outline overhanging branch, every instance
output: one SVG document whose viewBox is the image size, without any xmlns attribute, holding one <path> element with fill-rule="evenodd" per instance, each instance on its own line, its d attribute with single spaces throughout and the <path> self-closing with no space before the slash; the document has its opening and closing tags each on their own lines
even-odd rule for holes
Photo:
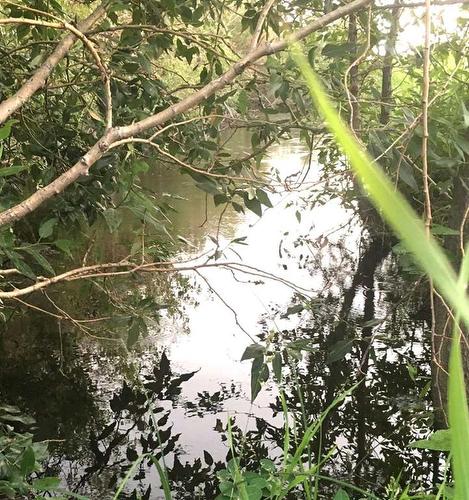
<svg viewBox="0 0 469 500">
<path fill-rule="evenodd" d="M 0 103 L 0 124 L 4 123 L 7 119 L 35 94 L 41 88 L 42 88 L 53 70 L 57 65 L 67 54 L 78 39 L 76 33 L 71 33 L 63 38 L 56 48 L 33 75 L 16 93 Z M 88 31 L 105 13 L 105 7 L 108 0 L 104 0 L 88 17 L 78 24 L 76 30 L 82 33 Z"/>
<path fill-rule="evenodd" d="M 156 114 L 127 126 L 109 129 L 103 136 L 78 162 L 48 185 L 40 189 L 24 201 L 11 208 L 0 213 L 0 226 L 12 223 L 20 219 L 36 209 L 44 202 L 65 189 L 83 175 L 88 175 L 89 169 L 107 152 L 114 142 L 140 135 L 144 131 L 160 126 L 177 116 L 195 107 L 218 91 L 231 84 L 244 70 L 255 62 L 264 57 L 284 50 L 292 43 L 302 40 L 312 33 L 369 5 L 372 0 L 355 0 L 350 3 L 334 10 L 322 16 L 303 28 L 293 33 L 287 38 L 263 44 L 250 51 L 247 55 L 234 64 L 222 75 L 188 97 Z"/>
</svg>

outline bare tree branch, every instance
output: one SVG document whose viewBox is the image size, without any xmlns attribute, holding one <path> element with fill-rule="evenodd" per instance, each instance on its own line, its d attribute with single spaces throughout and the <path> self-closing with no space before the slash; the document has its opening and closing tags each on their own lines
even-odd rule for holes
<svg viewBox="0 0 469 500">
<path fill-rule="evenodd" d="M 169 158 L 172 162 L 177 164 L 184 168 L 203 175 L 210 177 L 235 181 L 239 181 L 244 182 L 262 185 L 263 186 L 267 184 L 267 180 L 261 180 L 240 176 L 234 176 L 226 174 L 217 173 L 195 167 L 181 160 L 175 156 L 164 150 L 157 144 L 151 140 L 139 138 L 127 138 L 112 144 L 111 148 L 127 143 L 139 143 L 146 144 L 154 148 L 163 156 Z"/>
<path fill-rule="evenodd" d="M 377 5 L 373 6 L 373 10 L 385 10 L 407 8 L 426 7 L 426 1 L 420 1 L 422 2 L 404 3 L 397 3 L 385 5 Z M 469 0 L 437 0 L 431 3 L 434 6 L 440 6 L 460 4 L 464 5 L 465 4 L 469 3 Z"/>
<path fill-rule="evenodd" d="M 370 4 L 372 0 L 355 0 L 350 3 L 340 7 L 320 17 L 287 38 L 265 43 L 250 52 L 231 67 L 222 75 L 188 97 L 158 113 L 128 126 L 113 128 L 109 129 L 103 136 L 76 164 L 45 187 L 38 190 L 27 199 L 15 206 L 0 213 L 0 227 L 20 219 L 36 209 L 46 200 L 61 192 L 83 175 L 88 175 L 90 167 L 108 151 L 113 142 L 140 135 L 144 131 L 160 126 L 177 116 L 193 108 L 221 89 L 229 85 L 249 66 L 263 57 L 285 50 L 290 44 L 303 39 L 312 33 Z"/>
<path fill-rule="evenodd" d="M 59 283 L 88 279 L 123 276 L 132 274 L 147 273 L 176 273 L 188 271 L 197 271 L 201 269 L 221 268 L 278 282 L 306 296 L 311 291 L 299 286 L 281 277 L 252 266 L 238 262 L 206 262 L 190 264 L 197 261 L 198 257 L 186 260 L 177 262 L 165 262 L 136 263 L 123 260 L 118 262 L 101 264 L 79 267 L 49 278 L 44 278 L 39 281 L 23 288 L 18 288 L 8 291 L 0 291 L 0 300 L 11 299 L 16 299 Z"/>
<path fill-rule="evenodd" d="M 0 124 L 4 123 L 8 118 L 35 94 L 38 90 L 44 86 L 47 79 L 50 75 L 52 71 L 65 56 L 76 42 L 79 37 L 73 32 L 64 37 L 51 54 L 27 82 L 14 94 L 0 103 Z M 85 19 L 77 25 L 74 29 L 81 33 L 85 32 L 91 28 L 105 13 L 105 7 L 108 1 L 105 0 Z M 58 23 L 48 23 L 52 25 Z"/>
</svg>

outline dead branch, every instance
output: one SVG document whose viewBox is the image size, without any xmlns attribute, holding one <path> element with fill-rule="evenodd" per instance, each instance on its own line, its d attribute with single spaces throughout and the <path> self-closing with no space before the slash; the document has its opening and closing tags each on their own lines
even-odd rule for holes
<svg viewBox="0 0 469 500">
<path fill-rule="evenodd" d="M 267 181 L 258 180 L 241 176 L 233 176 L 226 174 L 215 173 L 195 167 L 181 160 L 163 149 L 157 144 L 149 139 L 135 138 L 128 138 L 117 142 L 111 145 L 110 149 L 128 143 L 139 143 L 146 144 L 154 148 L 163 156 L 168 158 L 173 162 L 191 171 L 210 177 L 235 181 L 239 181 L 258 184 L 261 185 L 265 185 Z"/>
<path fill-rule="evenodd" d="M 133 274 L 146 273 L 176 273 L 211 268 L 221 268 L 276 281 L 304 295 L 309 294 L 310 290 L 301 287 L 283 278 L 258 268 L 239 262 L 210 262 L 206 260 L 201 263 L 196 263 L 200 256 L 186 260 L 172 262 L 168 261 L 143 263 L 136 263 L 125 260 L 116 262 L 79 267 L 49 278 L 43 278 L 32 285 L 7 291 L 0 291 L 0 300 L 15 299 L 39 291 L 56 284 L 84 279 L 125 276 Z"/>
</svg>

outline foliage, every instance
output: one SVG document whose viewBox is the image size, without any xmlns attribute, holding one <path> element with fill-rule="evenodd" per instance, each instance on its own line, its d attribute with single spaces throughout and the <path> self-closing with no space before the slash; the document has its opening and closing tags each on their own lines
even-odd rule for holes
<svg viewBox="0 0 469 500">
<path fill-rule="evenodd" d="M 280 184 L 263 173 L 261 163 L 269 145 L 295 130 L 321 165 L 319 188 L 310 188 L 305 200 L 308 206 L 339 196 L 345 206 L 358 209 L 370 232 L 388 237 L 378 218 L 370 223 L 362 212 L 363 197 L 347 170 L 349 161 L 377 209 L 402 241 L 392 249 L 406 273 L 427 273 L 466 325 L 469 321 L 464 271 L 459 280 L 443 248 L 464 232 L 454 214 L 458 200 L 457 185 L 464 182 L 469 147 L 467 139 L 468 113 L 464 96 L 468 67 L 464 57 L 467 33 L 457 30 L 434 46 L 432 80 L 435 94 L 430 107 L 429 163 L 432 175 L 435 220 L 429 240 L 414 209 L 420 210 L 423 201 L 420 115 L 421 61 L 417 51 L 402 52 L 391 76 L 393 93 L 384 97 L 379 90 L 385 79 L 385 69 L 394 67 L 382 51 L 394 41 L 382 27 L 392 22 L 396 10 L 369 8 L 353 14 L 359 37 L 353 41 L 352 18 L 311 34 L 306 42 L 307 56 L 342 115 L 353 122 L 354 101 L 360 105 L 359 136 L 366 149 L 360 148 L 329 102 L 304 57 L 297 54 L 273 54 L 231 86 L 203 100 L 200 106 L 170 120 L 170 124 L 146 135 L 142 143 L 128 142 L 106 151 L 89 172 L 31 214 L 0 230 L 0 266 L 13 271 L 14 277 L 2 276 L 2 289 L 14 290 L 26 283 L 39 283 L 74 265 L 84 265 L 95 228 L 104 226 L 110 239 L 128 225 L 128 240 L 118 257 L 139 265 L 170 259 L 177 236 L 171 231 L 172 193 L 165 199 L 150 190 L 145 177 L 161 167 L 179 169 L 214 205 L 239 212 L 250 211 L 259 216 L 273 206 L 268 193 Z M 318 344 L 311 339 L 289 339 L 276 345 L 269 337 L 246 348 L 242 360 L 251 360 L 251 401 L 255 400 L 272 373 L 280 389 L 279 401 L 285 416 L 281 460 L 261 459 L 257 470 L 248 467 L 236 449 L 230 420 L 227 428 L 230 450 L 225 469 L 206 452 L 204 464 L 181 465 L 177 453 L 178 434 L 173 436 L 166 409 L 159 401 L 176 401 L 182 384 L 195 374 L 173 375 L 165 354 L 139 387 L 124 384 L 109 403 L 113 422 L 91 438 L 95 462 L 87 471 L 91 476 L 107 467 L 118 444 L 129 439 L 130 430 L 120 424 L 131 417 L 137 444 L 130 442 L 109 483 L 117 498 L 143 465 L 156 467 L 167 499 L 184 476 L 191 495 L 203 488 L 207 496 L 220 486 L 220 498 L 280 498 L 298 494 L 317 499 L 319 481 L 335 479 L 321 476 L 322 458 L 312 464 L 312 443 L 331 409 L 347 396 L 343 395 L 310 423 L 300 390 L 296 396 L 303 412 L 302 439 L 291 426 L 284 380 L 297 376 L 291 366 L 306 354 L 317 354 Z M 115 124 L 123 125 L 147 118 L 183 100 L 211 82 L 217 82 L 249 44 L 264 10 L 264 2 L 177 0 L 114 2 L 104 2 L 105 14 L 86 34 L 112 74 L 111 101 Z M 0 128 L 0 210 L 14 206 L 76 165 L 104 133 L 109 105 L 102 77 L 86 48 L 76 44 L 56 67 L 40 91 Z M 92 2 L 27 0 L 21 4 L 3 2 L 1 15 L 36 22 L 33 28 L 22 22 L 1 27 L 0 100 L 7 96 L 41 66 L 58 39 L 57 29 L 43 25 L 52 16 L 73 24 L 76 12 L 83 17 L 91 12 Z M 469 419 L 456 323 L 450 367 L 450 432 L 440 431 L 411 445 L 436 450 L 452 449 L 456 498 L 468 498 L 467 461 Z M 29 434 L 18 434 L 5 425 L 4 491 L 10 494 L 32 492 L 57 486 L 55 478 L 29 478 L 40 470 L 41 450 Z M 96 285 L 106 289 L 102 300 L 116 299 L 122 314 L 112 326 L 124 331 L 128 350 L 135 346 L 166 303 L 151 296 L 137 280 L 131 297 L 116 286 L 110 294 L 104 279 Z M 296 30 L 313 14 L 331 11 L 332 2 L 294 0 L 269 6 L 261 34 L 268 39 Z M 337 374 L 359 343 L 355 337 L 345 335 L 325 347 L 322 361 Z M 249 129 L 252 151 L 240 154 L 229 149 L 223 129 Z M 336 481 L 333 498 L 343 500 L 354 494 L 373 498 L 373 494 Z M 397 480 L 388 487 L 389 498 L 411 498 L 410 487 L 401 488 Z M 311 305 L 303 298 L 284 312 L 286 317 L 304 312 Z M 217 404 L 223 396 L 200 394 L 200 404 Z M 380 320 L 369 318 L 360 326 L 371 331 Z M 175 453 L 172 469 L 164 465 L 164 454 Z M 1 312 L 4 322 L 17 310 L 7 306 Z M 19 418 L 16 408 L 4 408 L 6 418 Z M 360 72 L 348 78 L 360 53 Z M 93 255 L 93 262 L 106 262 L 107 255 Z M 411 378 L 416 377 L 416 367 L 406 364 Z M 298 80 L 303 73 L 311 94 Z M 383 120 L 382 106 L 389 106 L 388 118 Z M 445 485 L 438 496 L 451 496 Z M 150 497 L 150 490 L 131 493 Z"/>
<path fill-rule="evenodd" d="M 445 299 L 453 306 L 456 314 L 455 328 L 453 334 L 450 365 L 448 406 L 451 435 L 451 450 L 453 454 L 453 470 L 455 478 L 455 496 L 460 499 L 469 498 L 469 486 L 467 482 L 469 439 L 469 418 L 462 360 L 459 317 L 469 328 L 469 301 L 466 291 L 469 274 L 469 255 L 464 256 L 459 279 L 456 279 L 451 266 L 440 247 L 435 243 L 431 235 L 427 237 L 423 223 L 416 216 L 404 198 L 394 191 L 390 182 L 382 172 L 369 158 L 344 125 L 323 90 L 320 83 L 300 51 L 296 47 L 295 58 L 306 80 L 314 101 L 360 179 L 370 197 L 399 236 L 404 244 L 413 254 L 415 259 L 440 290 Z"/>
<path fill-rule="evenodd" d="M 35 420 L 23 414 L 17 407 L 2 405 L 0 409 L 0 495 L 9 498 L 15 498 L 19 495 L 34 494 L 36 499 L 43 498 L 42 495 L 49 491 L 57 491 L 60 485 L 60 480 L 56 477 L 43 477 L 37 475 L 42 472 L 42 462 L 47 456 L 47 444 L 33 441 L 33 434 L 26 432 L 18 432 L 14 429 L 18 426 L 29 427 L 34 424 Z"/>
</svg>

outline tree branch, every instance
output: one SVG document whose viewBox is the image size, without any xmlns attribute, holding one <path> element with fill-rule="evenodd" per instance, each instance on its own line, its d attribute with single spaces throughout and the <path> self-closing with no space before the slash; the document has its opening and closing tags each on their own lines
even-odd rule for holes
<svg viewBox="0 0 469 500">
<path fill-rule="evenodd" d="M 373 6 L 373 10 L 392 10 L 404 8 L 408 8 L 425 7 L 427 2 L 421 1 L 420 2 L 406 3 L 397 3 L 385 5 Z M 440 6 L 460 4 L 465 4 L 469 3 L 469 0 L 437 0 L 431 3 L 434 6 Z"/>
<path fill-rule="evenodd" d="M 128 126 L 109 129 L 104 135 L 76 164 L 45 187 L 38 190 L 27 199 L 15 206 L 0 213 L 0 227 L 18 220 L 35 210 L 46 200 L 61 192 L 83 175 L 88 175 L 90 167 L 108 151 L 113 142 L 137 136 L 145 131 L 162 125 L 175 117 L 193 108 L 221 89 L 229 85 L 249 66 L 263 57 L 285 50 L 290 44 L 303 39 L 312 33 L 370 4 L 372 0 L 355 0 L 350 3 L 340 7 L 322 16 L 296 32 L 286 39 L 278 39 L 271 43 L 262 44 L 250 52 L 231 67 L 222 75 L 188 97 L 156 114 Z"/>
<path fill-rule="evenodd" d="M 55 67 L 65 56 L 76 42 L 78 38 L 76 34 L 72 32 L 68 36 L 64 37 L 55 49 L 34 74 L 16 93 L 0 103 L 0 124 L 4 123 L 8 118 L 35 94 L 38 90 L 44 86 L 47 79 Z M 105 13 L 105 7 L 108 0 L 104 0 L 99 7 L 78 25 L 75 29 L 82 33 L 90 29 Z M 47 23 L 50 24 L 58 24 L 56 23 Z"/>
<path fill-rule="evenodd" d="M 239 262 L 213 262 L 205 261 L 197 264 L 198 257 L 186 260 L 177 262 L 154 262 L 138 264 L 124 260 L 118 262 L 101 264 L 79 267 L 49 278 L 45 278 L 27 287 L 5 291 L 0 290 L 0 300 L 15 299 L 46 288 L 55 284 L 83 279 L 89 279 L 143 273 L 175 273 L 187 271 L 196 271 L 202 269 L 219 268 L 226 269 L 279 282 L 306 296 L 312 291 L 281 277 L 258 268 Z"/>
<path fill-rule="evenodd" d="M 254 50 L 258 46 L 263 27 L 267 17 L 270 11 L 276 0 L 269 0 L 265 5 L 261 12 L 251 41 L 250 50 Z"/>
</svg>

